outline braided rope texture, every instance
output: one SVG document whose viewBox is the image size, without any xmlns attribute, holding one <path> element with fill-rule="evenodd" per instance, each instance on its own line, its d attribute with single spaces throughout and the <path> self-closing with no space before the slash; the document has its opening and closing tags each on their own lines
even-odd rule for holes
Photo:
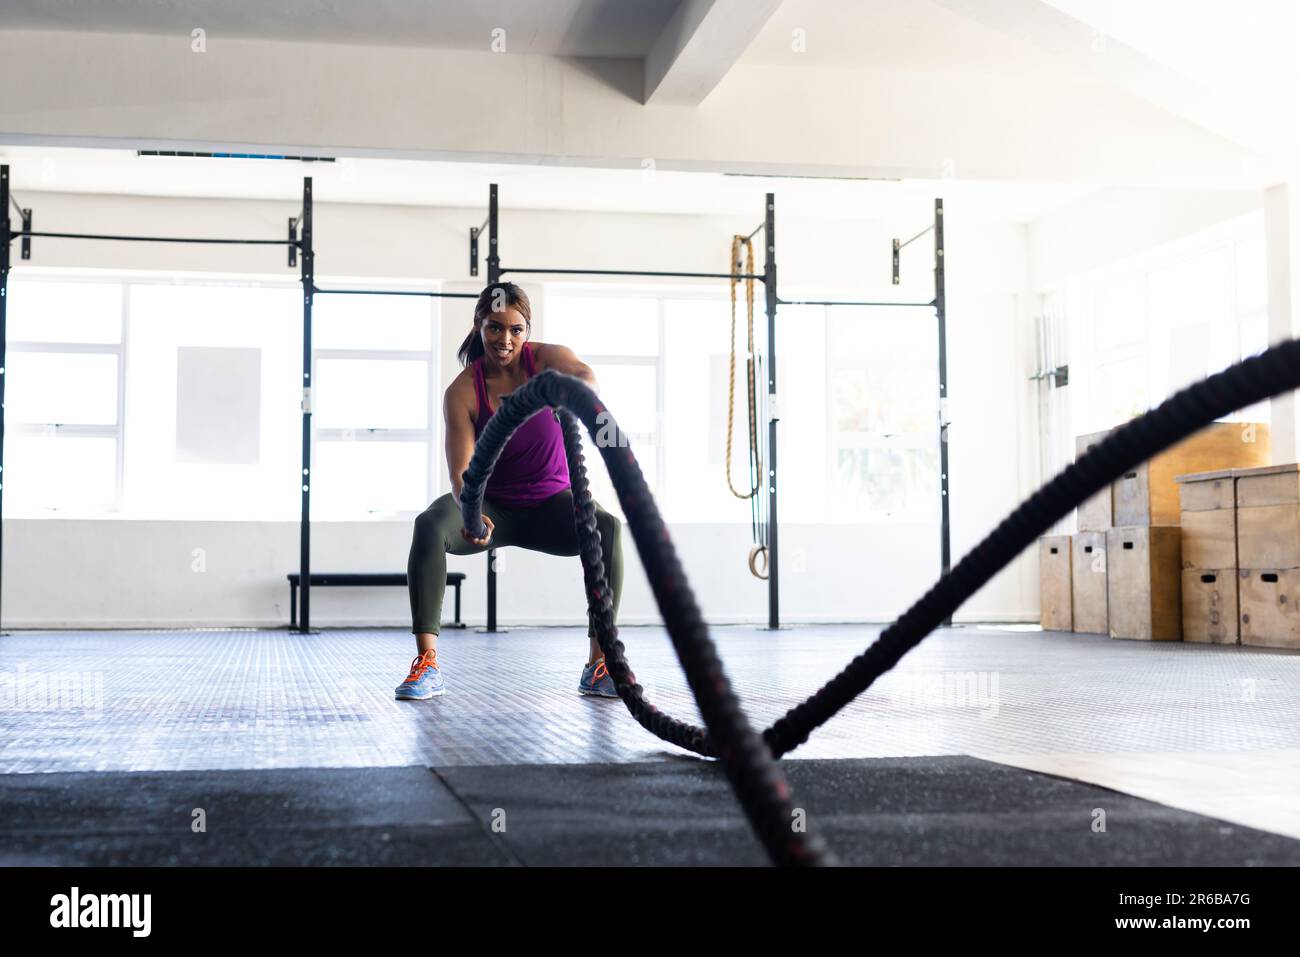
<svg viewBox="0 0 1300 957">
<path fill-rule="evenodd" d="M 814 833 L 795 833 L 790 789 L 775 759 L 799 746 L 818 728 L 869 687 L 1012 560 L 1074 508 L 1134 467 L 1229 413 L 1300 386 L 1300 341 L 1289 339 L 1177 393 L 1151 411 L 1117 429 L 1021 504 L 838 675 L 759 735 L 751 727 L 732 689 L 666 528 L 627 440 L 595 393 L 579 379 L 548 369 L 505 398 L 480 437 L 464 477 L 461 502 L 465 528 L 484 530 L 480 511 L 486 482 L 505 443 L 521 424 L 548 404 L 560 408 L 574 494 L 575 519 L 588 598 L 598 640 L 620 696 L 637 722 L 662 739 L 697 754 L 720 759 L 739 803 L 774 864 L 834 864 L 834 857 Z M 607 466 L 666 627 L 706 726 L 702 729 L 667 715 L 645 699 L 618 639 L 580 441 L 580 421 L 592 435 Z"/>
<path fill-rule="evenodd" d="M 481 434 L 464 477 L 460 501 L 465 529 L 483 531 L 482 503 L 486 482 L 507 440 L 526 420 L 549 404 L 560 408 L 574 500 L 575 522 L 589 606 L 598 642 L 621 699 L 636 721 L 662 739 L 703 756 L 717 757 L 753 829 L 773 862 L 788 865 L 826 864 L 835 862 L 819 837 L 795 826 L 798 819 L 785 776 L 762 738 L 751 726 L 733 690 L 664 523 L 626 437 L 594 392 L 580 379 L 546 369 L 506 397 Z M 580 444 L 580 421 L 588 429 L 604 459 L 675 651 L 708 730 L 672 718 L 647 701 L 629 666 L 613 618 L 612 598 L 601 556 L 595 513 Z"/>
<path fill-rule="evenodd" d="M 745 280 L 747 316 L 747 389 L 750 462 L 757 465 L 754 475 L 755 481 L 748 493 L 736 489 L 732 479 L 732 463 L 734 408 L 734 389 L 736 354 L 736 286 L 741 281 L 735 274 L 742 269 L 751 276 L 754 272 L 754 251 L 752 241 L 736 234 L 732 240 L 730 295 L 731 308 L 730 345 L 726 437 L 726 453 L 725 472 L 729 489 L 733 496 L 743 499 L 756 498 L 761 487 L 763 470 L 758 444 L 756 405 L 754 322 L 754 282 L 753 278 Z M 741 262 L 740 251 L 744 247 L 747 259 Z"/>
</svg>

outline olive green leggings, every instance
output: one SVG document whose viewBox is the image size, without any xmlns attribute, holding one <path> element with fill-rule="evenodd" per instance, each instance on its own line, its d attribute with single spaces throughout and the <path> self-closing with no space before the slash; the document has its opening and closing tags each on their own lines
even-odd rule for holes
<svg viewBox="0 0 1300 957">
<path fill-rule="evenodd" d="M 486 551 L 488 546 L 473 545 L 461 535 L 463 523 L 458 501 L 449 493 L 440 497 L 416 518 L 407 574 L 414 634 L 439 634 L 447 571 L 446 554 L 469 555 Z M 559 556 L 575 556 L 579 554 L 575 523 L 572 490 L 564 490 L 533 507 L 502 507 L 485 498 L 482 511 L 495 525 L 490 547 L 516 546 Z M 623 570 L 620 520 L 596 503 L 595 512 L 605 569 L 610 585 L 616 621 L 623 583 Z M 594 637 L 594 628 L 589 618 L 588 637 Z"/>
</svg>

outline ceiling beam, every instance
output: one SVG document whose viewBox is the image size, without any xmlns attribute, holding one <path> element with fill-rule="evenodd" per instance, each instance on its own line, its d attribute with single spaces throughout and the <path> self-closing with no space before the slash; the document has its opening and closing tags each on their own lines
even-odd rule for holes
<svg viewBox="0 0 1300 957">
<path fill-rule="evenodd" d="M 780 5 L 782 0 L 683 0 L 656 41 L 645 60 L 644 104 L 699 106 L 733 66 Z"/>
</svg>

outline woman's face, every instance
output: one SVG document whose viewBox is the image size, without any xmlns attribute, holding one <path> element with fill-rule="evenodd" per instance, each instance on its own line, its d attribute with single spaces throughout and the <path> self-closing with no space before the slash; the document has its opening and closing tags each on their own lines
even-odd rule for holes
<svg viewBox="0 0 1300 957">
<path fill-rule="evenodd" d="M 512 368 L 520 361 L 519 356 L 524 342 L 527 338 L 527 324 L 523 316 L 513 307 L 508 307 L 501 311 L 490 313 L 483 323 L 481 329 L 481 336 L 485 351 L 486 362 L 493 364 L 500 368 Z"/>
</svg>

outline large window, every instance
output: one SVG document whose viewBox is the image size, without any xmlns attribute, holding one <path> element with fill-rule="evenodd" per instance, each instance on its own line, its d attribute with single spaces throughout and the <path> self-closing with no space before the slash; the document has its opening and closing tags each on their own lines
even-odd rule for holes
<svg viewBox="0 0 1300 957">
<path fill-rule="evenodd" d="M 938 495 L 936 326 L 933 314 L 922 309 L 878 310 L 783 306 L 778 314 L 776 351 L 780 429 L 780 519 L 795 522 L 927 520 L 936 514 Z M 570 345 L 596 372 L 603 398 L 633 438 L 633 447 L 666 518 L 675 522 L 749 523 L 752 505 L 729 490 L 726 472 L 731 306 L 726 295 L 646 294 L 563 288 L 546 292 L 545 339 Z M 731 485 L 743 493 L 750 489 L 746 319 L 743 301 L 737 306 L 735 371 L 731 407 L 732 437 Z M 755 317 L 759 446 L 767 456 L 766 316 L 759 305 Z M 594 494 L 607 509 L 617 508 L 603 465 L 590 469 Z M 766 482 L 759 482 L 759 495 L 767 497 Z"/>
<path fill-rule="evenodd" d="M 294 370 L 301 368 L 301 295 L 295 288 L 180 281 L 129 284 L 124 516 L 161 519 L 286 520 L 296 515 L 299 496 L 292 477 L 300 472 L 300 390 Z"/>
<path fill-rule="evenodd" d="M 1268 339 L 1265 245 L 1261 228 L 1252 220 L 1163 249 L 1082 280 L 1071 290 L 1068 298 L 1078 362 L 1072 378 L 1080 384 L 1071 402 L 1074 430 L 1081 434 L 1115 426 L 1145 412 L 1180 389 L 1267 347 Z M 1228 417 L 1244 421 L 1269 421 L 1266 401 Z"/>
<path fill-rule="evenodd" d="M 5 370 L 6 452 L 4 478 L 7 515 L 75 517 L 102 513 L 118 506 L 122 484 L 123 287 L 113 282 L 74 282 L 57 280 L 13 279 L 9 285 L 7 364 Z"/>
<path fill-rule="evenodd" d="M 663 409 L 664 383 L 662 303 L 650 295 L 567 292 L 547 292 L 545 303 L 545 341 L 568 345 L 591 367 L 599 385 L 601 399 L 607 405 L 634 454 L 651 491 L 657 496 L 662 485 Z M 584 456 L 593 496 L 606 510 L 623 515 L 601 456 L 588 435 L 584 434 Z"/>
<path fill-rule="evenodd" d="M 831 466 L 831 500 L 839 516 L 853 521 L 925 520 L 934 516 L 939 500 L 937 334 L 935 317 L 931 310 L 837 307 L 826 307 L 826 357 Z"/>
<path fill-rule="evenodd" d="M 434 308 L 425 296 L 317 296 L 314 315 L 315 391 L 314 423 L 316 476 L 313 515 L 326 520 L 400 516 L 423 510 L 433 498 L 435 439 L 434 393 L 436 382 L 433 348 Z"/>
<path fill-rule="evenodd" d="M 10 283 L 8 367 L 6 372 L 6 514 L 12 516 L 103 516 L 187 520 L 294 520 L 300 515 L 302 298 L 296 283 L 172 279 L 152 280 L 17 278 Z M 435 306 L 426 297 L 318 297 L 314 311 L 313 520 L 343 520 L 406 516 L 424 509 L 432 497 L 436 420 L 433 415 Z"/>
</svg>

